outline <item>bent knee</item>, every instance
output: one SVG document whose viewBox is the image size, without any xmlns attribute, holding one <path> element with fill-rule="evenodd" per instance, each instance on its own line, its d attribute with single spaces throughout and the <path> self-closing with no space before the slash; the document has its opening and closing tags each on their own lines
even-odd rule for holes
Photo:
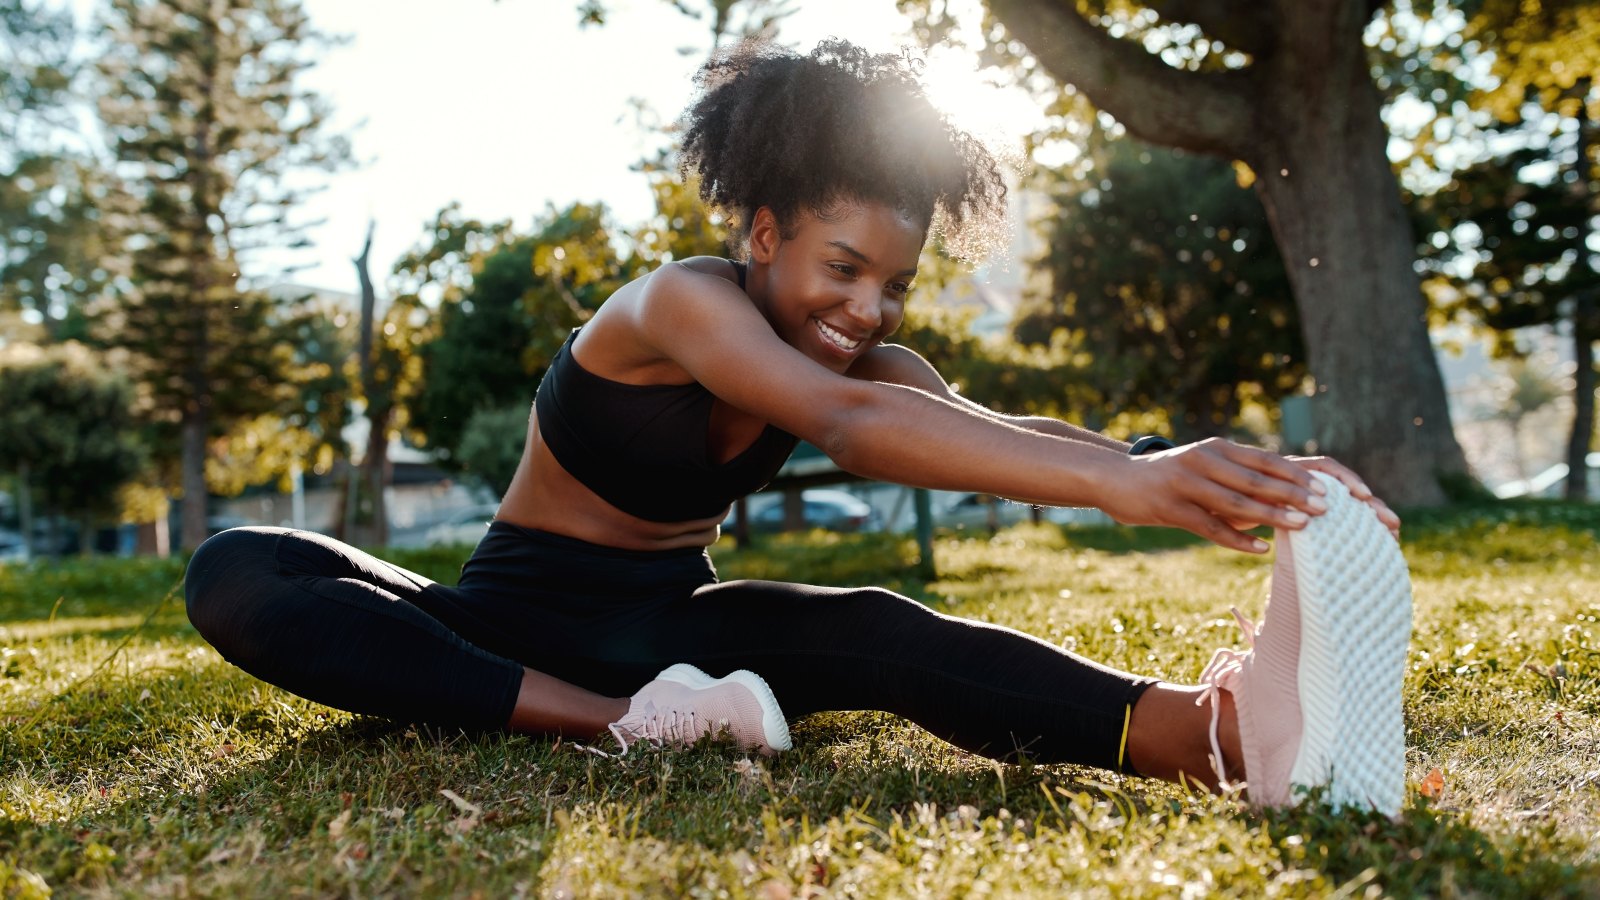
<svg viewBox="0 0 1600 900">
<path fill-rule="evenodd" d="M 204 541 L 191 557 L 184 579 L 186 607 L 190 621 L 203 637 L 222 649 L 219 640 L 227 640 L 228 624 L 238 620 L 241 608 L 277 578 L 276 545 L 283 530 L 254 527 L 238 527 L 221 532 Z"/>
</svg>

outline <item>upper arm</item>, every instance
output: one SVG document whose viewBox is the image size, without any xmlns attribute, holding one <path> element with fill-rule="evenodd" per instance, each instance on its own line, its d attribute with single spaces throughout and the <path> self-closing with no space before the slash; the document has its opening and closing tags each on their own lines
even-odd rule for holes
<svg viewBox="0 0 1600 900">
<path fill-rule="evenodd" d="M 1009 418 L 963 396 L 950 385 L 931 363 L 911 348 L 901 345 L 883 344 L 864 355 L 849 371 L 850 377 L 916 388 L 993 419 L 1009 420 Z"/>
<path fill-rule="evenodd" d="M 654 352 L 672 360 L 715 396 L 741 410 L 826 449 L 838 427 L 840 416 L 863 403 L 870 392 L 866 385 L 828 370 L 782 341 L 740 288 L 720 277 L 706 275 L 679 264 L 668 264 L 651 275 L 635 312 L 638 333 Z"/>
<path fill-rule="evenodd" d="M 847 374 L 852 378 L 913 387 L 949 399 L 955 397 L 955 392 L 933 366 L 918 353 L 903 345 L 883 344 L 874 348 L 857 360 Z"/>
</svg>

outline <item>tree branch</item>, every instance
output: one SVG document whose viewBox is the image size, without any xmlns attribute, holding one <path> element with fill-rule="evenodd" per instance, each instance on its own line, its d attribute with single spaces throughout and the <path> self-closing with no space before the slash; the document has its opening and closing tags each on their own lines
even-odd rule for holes
<svg viewBox="0 0 1600 900">
<path fill-rule="evenodd" d="M 1197 25 L 1208 35 L 1231 47 L 1257 56 L 1270 53 L 1275 43 L 1275 36 L 1265 15 L 1263 6 L 1226 0 L 1150 0 L 1146 4 L 1164 20 Z"/>
<path fill-rule="evenodd" d="M 1169 67 L 1137 45 L 1113 38 L 1081 17 L 1071 0 L 989 0 L 988 7 L 1011 35 L 1022 41 L 1051 75 L 1083 92 L 1095 106 L 1115 117 L 1133 135 L 1149 142 L 1230 158 L 1245 158 L 1251 145 L 1253 110 L 1244 87 L 1246 76 L 1242 72 L 1210 73 L 1184 72 Z"/>
</svg>

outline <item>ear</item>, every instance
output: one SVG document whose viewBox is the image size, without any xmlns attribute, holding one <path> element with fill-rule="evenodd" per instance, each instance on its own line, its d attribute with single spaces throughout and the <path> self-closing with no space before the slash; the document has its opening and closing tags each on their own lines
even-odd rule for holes
<svg viewBox="0 0 1600 900">
<path fill-rule="evenodd" d="M 775 213 L 768 206 L 761 206 L 755 213 L 752 219 L 748 241 L 752 261 L 765 265 L 771 263 L 783 239 Z"/>
</svg>

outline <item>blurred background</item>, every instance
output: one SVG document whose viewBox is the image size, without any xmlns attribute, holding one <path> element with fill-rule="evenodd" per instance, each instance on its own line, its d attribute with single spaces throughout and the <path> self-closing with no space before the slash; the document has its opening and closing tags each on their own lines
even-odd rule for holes
<svg viewBox="0 0 1600 900">
<path fill-rule="evenodd" d="M 1416 507 L 1497 496 L 1593 497 L 1594 343 L 1599 334 L 1600 3 L 1496 0 L 1227 4 L 1199 0 L 1087 1 L 1068 8 L 1049 0 L 469 0 L 373 4 L 313 0 L 0 0 L 0 561 L 83 553 L 180 553 L 221 528 L 252 523 L 310 528 L 370 547 L 475 542 L 519 459 L 532 396 L 552 352 L 621 284 L 674 258 L 729 254 L 727 222 L 703 208 L 674 165 L 675 118 L 694 92 L 693 72 L 719 47 L 757 33 L 802 50 L 831 35 L 912 60 L 935 103 L 1011 162 L 1013 226 L 1004 250 L 974 268 L 928 247 L 901 340 L 929 357 L 967 396 L 1007 412 L 1058 416 L 1123 437 L 1160 431 L 1185 441 L 1223 435 L 1284 451 L 1338 454 L 1396 504 Z M 729 528 L 911 529 L 919 502 L 908 488 L 859 482 L 804 445 L 769 492 L 730 515 Z M 925 498 L 925 519 L 949 528 L 994 529 L 1026 518 L 1094 522 L 1091 511 L 1035 510 L 969 494 Z"/>
</svg>

